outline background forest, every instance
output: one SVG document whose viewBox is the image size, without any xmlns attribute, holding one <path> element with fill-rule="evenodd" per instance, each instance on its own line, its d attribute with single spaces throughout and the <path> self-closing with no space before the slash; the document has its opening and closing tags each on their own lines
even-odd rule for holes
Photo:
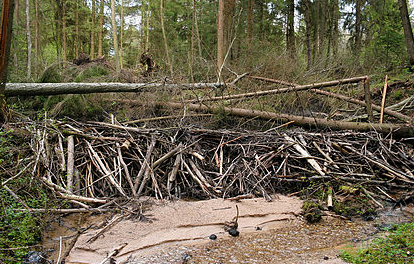
<svg viewBox="0 0 414 264">
<path fill-rule="evenodd" d="M 376 71 L 389 71 L 407 66 L 408 59 L 398 0 L 316 0 L 312 1 L 276 0 L 247 0 L 243 1 L 229 0 L 222 1 L 224 24 L 222 40 L 217 37 L 218 1 L 182 0 L 163 1 L 159 0 L 144 1 L 124 0 L 16 0 L 9 78 L 11 82 L 35 82 L 49 65 L 63 61 L 72 61 L 85 53 L 93 59 L 103 56 L 121 68 L 138 69 L 142 67 L 139 62 L 141 53 L 148 50 L 162 72 L 177 76 L 182 76 L 189 81 L 200 81 L 216 75 L 217 48 L 219 39 L 227 65 L 232 69 L 240 71 L 259 69 L 264 66 L 271 72 L 280 72 L 285 79 L 295 80 L 302 76 L 325 70 L 340 76 Z M 114 23 L 110 23 L 113 14 Z"/>
</svg>

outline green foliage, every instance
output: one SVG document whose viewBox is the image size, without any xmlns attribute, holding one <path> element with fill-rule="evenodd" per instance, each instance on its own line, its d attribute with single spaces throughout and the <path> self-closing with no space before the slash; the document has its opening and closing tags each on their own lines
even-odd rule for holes
<svg viewBox="0 0 414 264">
<path fill-rule="evenodd" d="M 305 201 L 302 206 L 303 213 L 305 217 L 306 220 L 310 223 L 315 223 L 319 222 L 322 218 L 322 212 L 323 208 L 319 203 L 312 201 Z"/>
<path fill-rule="evenodd" d="M 109 74 L 108 68 L 107 70 L 106 68 L 99 66 L 91 66 L 93 67 L 89 67 L 82 71 L 74 78 L 74 82 L 82 82 L 87 79 L 94 77 L 104 76 Z"/>
<path fill-rule="evenodd" d="M 365 248 L 358 250 L 357 252 L 347 251 L 342 252 L 341 257 L 346 261 L 352 263 L 364 263 L 371 264 L 393 263 L 397 264 L 414 263 L 414 222 L 410 223 L 395 226 L 395 230 L 391 230 L 387 236 L 383 238 L 377 238 Z"/>
</svg>

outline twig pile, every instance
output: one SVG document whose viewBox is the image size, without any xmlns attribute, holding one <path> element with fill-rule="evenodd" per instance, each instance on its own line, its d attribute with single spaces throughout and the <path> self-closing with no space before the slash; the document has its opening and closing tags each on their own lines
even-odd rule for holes
<svg viewBox="0 0 414 264">
<path fill-rule="evenodd" d="M 385 138 L 380 134 L 373 132 L 366 133 L 354 132 L 333 132 L 313 133 L 300 130 L 256 132 L 221 131 L 189 128 L 151 129 L 123 126 L 116 122 L 112 124 L 93 122 L 87 124 L 74 121 L 70 123 L 47 120 L 40 124 L 27 126 L 34 136 L 31 141 L 31 146 L 35 154 L 34 172 L 39 165 L 44 169 L 38 171 L 38 178 L 60 196 L 87 208 L 86 202 L 103 204 L 116 197 L 131 198 L 149 194 L 158 198 L 178 198 L 183 196 L 199 198 L 220 197 L 228 198 L 246 194 L 262 196 L 270 200 L 268 193 L 297 191 L 306 187 L 322 184 L 360 187 L 373 197 L 390 200 L 397 187 L 406 190 L 414 190 L 414 157 L 409 145 L 391 138 Z M 73 137 L 74 141 L 73 161 L 66 145 Z"/>
</svg>

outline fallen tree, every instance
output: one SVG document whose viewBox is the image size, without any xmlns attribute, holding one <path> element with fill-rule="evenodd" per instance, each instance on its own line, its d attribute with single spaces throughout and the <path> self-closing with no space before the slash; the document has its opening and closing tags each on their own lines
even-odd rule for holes
<svg viewBox="0 0 414 264">
<path fill-rule="evenodd" d="M 193 90 L 209 88 L 214 89 L 222 87 L 224 83 L 188 83 L 184 84 L 172 83 L 8 83 L 5 88 L 5 95 L 9 97 L 12 96 L 25 96 L 48 95 L 71 94 L 105 93 L 110 92 L 143 92 L 165 90 Z"/>
<path fill-rule="evenodd" d="M 382 124 L 362 122 L 349 122 L 329 120 L 318 118 L 309 117 L 286 114 L 237 108 L 214 106 L 210 106 L 195 104 L 185 104 L 173 102 L 154 102 L 155 105 L 174 108 L 181 108 L 185 107 L 189 110 L 207 112 L 212 113 L 224 111 L 226 114 L 243 117 L 259 118 L 269 120 L 285 120 L 294 121 L 296 125 L 305 127 L 322 128 L 329 128 L 335 130 L 375 131 L 385 134 L 391 133 L 396 136 L 401 137 L 410 137 L 414 136 L 414 129 L 412 126 L 404 124 Z M 117 99 L 111 101 L 133 104 L 142 104 L 142 102 L 134 100 Z"/>
<path fill-rule="evenodd" d="M 360 76 L 362 77 L 357 77 L 344 79 L 312 84 L 302 85 L 297 85 L 292 87 L 261 91 L 247 93 L 224 96 L 211 97 L 194 99 L 184 101 L 187 103 L 191 103 L 211 101 L 227 100 L 243 98 L 247 98 L 266 95 L 285 93 L 297 91 L 303 91 L 318 88 L 329 87 L 346 84 L 359 82 L 364 81 L 370 77 L 366 76 Z M 290 87 L 293 84 L 288 83 Z"/>
</svg>

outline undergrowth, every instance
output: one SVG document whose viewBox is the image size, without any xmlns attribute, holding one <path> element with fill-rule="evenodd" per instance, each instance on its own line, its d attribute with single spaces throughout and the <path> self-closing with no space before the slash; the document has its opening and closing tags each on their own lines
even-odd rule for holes
<svg viewBox="0 0 414 264">
<path fill-rule="evenodd" d="M 25 167 L 26 163 L 28 147 L 24 138 L 14 131 L 10 129 L 6 130 L 3 127 L 0 131 L 0 180 L 1 184 L 0 193 L 0 263 L 23 263 L 29 251 L 37 249 L 36 245 L 40 242 L 42 229 L 47 218 L 46 215 L 36 215 L 27 211 L 21 201 L 31 208 L 50 208 L 52 203 L 47 193 L 44 189 L 33 177 L 29 171 L 23 171 L 18 178 L 10 180 L 3 186 L 6 181 L 15 175 Z M 16 199 L 6 188 L 6 187 L 12 191 L 20 199 Z"/>
<path fill-rule="evenodd" d="M 358 264 L 360 263 L 373 264 L 392 263 L 399 264 L 414 263 L 414 222 L 410 223 L 393 226 L 386 237 L 381 237 L 376 239 L 366 247 L 358 250 L 358 251 L 347 250 L 342 252 L 341 256 L 345 261 Z"/>
</svg>

